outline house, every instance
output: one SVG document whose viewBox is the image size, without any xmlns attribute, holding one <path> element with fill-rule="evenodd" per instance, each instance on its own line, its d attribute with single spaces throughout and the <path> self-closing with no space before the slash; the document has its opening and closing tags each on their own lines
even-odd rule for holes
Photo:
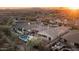
<svg viewBox="0 0 79 59">
<path fill-rule="evenodd" d="M 46 38 L 48 39 L 46 40 L 51 39 L 52 40 L 56 38 L 57 36 L 57 32 L 54 28 L 53 30 L 51 29 L 47 30 L 45 30 L 38 32 L 38 35 L 42 36 Z"/>
<path fill-rule="evenodd" d="M 71 30 L 70 32 L 62 36 L 63 39 L 67 40 L 67 42 L 69 42 L 74 45 L 74 43 L 78 43 L 79 45 L 79 30 Z"/>
<path fill-rule="evenodd" d="M 65 33 L 69 31 L 70 28 L 68 27 L 60 26 L 62 27 L 52 28 L 46 29 L 42 31 L 38 32 L 38 35 L 40 35 L 47 38 L 48 39 L 54 40 L 55 39 L 60 36 L 64 35 Z"/>
</svg>

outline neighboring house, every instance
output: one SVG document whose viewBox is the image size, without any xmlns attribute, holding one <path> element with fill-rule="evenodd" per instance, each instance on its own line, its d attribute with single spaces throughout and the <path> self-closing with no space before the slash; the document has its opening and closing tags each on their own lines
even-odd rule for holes
<svg viewBox="0 0 79 59">
<path fill-rule="evenodd" d="M 65 34 L 65 33 L 69 31 L 70 28 L 69 27 L 65 27 L 61 26 L 63 27 L 52 28 L 46 29 L 42 31 L 38 32 L 38 35 L 40 35 L 47 38 L 48 39 L 49 39 L 53 40 L 60 36 Z"/>
<path fill-rule="evenodd" d="M 64 39 L 68 41 L 69 42 L 74 43 L 72 44 L 77 43 L 79 44 L 79 30 L 71 30 L 71 31 L 63 36 L 61 37 Z"/>
</svg>

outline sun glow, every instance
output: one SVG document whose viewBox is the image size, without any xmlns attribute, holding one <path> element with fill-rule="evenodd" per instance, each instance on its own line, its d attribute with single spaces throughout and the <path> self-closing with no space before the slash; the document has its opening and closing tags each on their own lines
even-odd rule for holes
<svg viewBox="0 0 79 59">
<path fill-rule="evenodd" d="M 74 10 L 75 10 L 79 9 L 79 7 L 75 6 L 70 6 L 67 8 Z"/>
<path fill-rule="evenodd" d="M 68 9 L 74 10 L 78 10 L 79 8 L 79 7 L 68 7 Z"/>
</svg>

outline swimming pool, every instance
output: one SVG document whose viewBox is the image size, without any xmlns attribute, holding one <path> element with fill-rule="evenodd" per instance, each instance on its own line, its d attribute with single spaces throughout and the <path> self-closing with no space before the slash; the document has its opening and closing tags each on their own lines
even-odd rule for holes
<svg viewBox="0 0 79 59">
<path fill-rule="evenodd" d="M 25 42 L 29 40 L 29 36 L 27 35 L 20 35 L 19 38 L 20 40 L 25 41 Z"/>
</svg>

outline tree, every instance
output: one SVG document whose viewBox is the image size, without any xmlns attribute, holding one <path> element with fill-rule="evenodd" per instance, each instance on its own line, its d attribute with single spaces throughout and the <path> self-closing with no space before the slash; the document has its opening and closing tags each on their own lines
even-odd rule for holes
<svg viewBox="0 0 79 59">
<path fill-rule="evenodd" d="M 45 44 L 44 45 L 45 42 L 41 39 L 43 38 L 35 37 L 33 38 L 32 39 L 27 41 L 27 46 L 30 47 L 30 50 L 35 49 L 33 48 L 40 50 L 44 50 Z"/>
</svg>

